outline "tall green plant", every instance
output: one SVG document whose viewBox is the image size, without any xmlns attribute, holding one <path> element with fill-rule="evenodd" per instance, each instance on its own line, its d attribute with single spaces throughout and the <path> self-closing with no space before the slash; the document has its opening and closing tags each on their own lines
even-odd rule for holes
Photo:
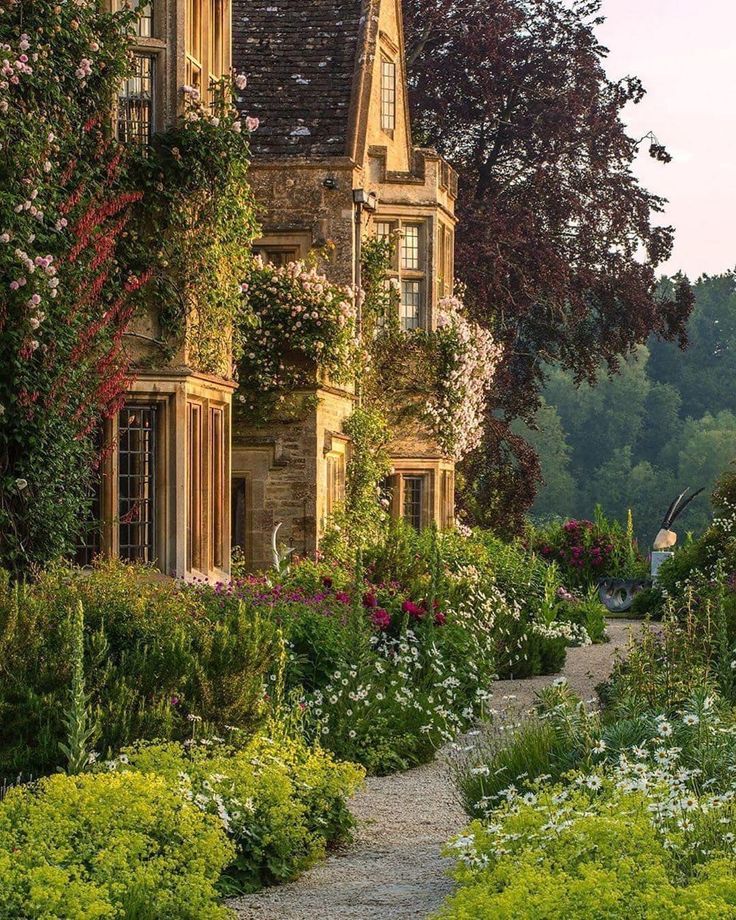
<svg viewBox="0 0 736 920">
<path fill-rule="evenodd" d="M 86 692 L 84 669 L 84 610 L 81 600 L 74 609 L 70 617 L 72 638 L 71 658 L 72 664 L 72 680 L 69 697 L 69 703 L 62 717 L 62 721 L 66 734 L 66 742 L 60 742 L 59 747 L 66 759 L 66 773 L 77 774 L 82 772 L 90 762 L 93 743 L 98 734 L 98 729 L 90 710 L 90 695 Z"/>
</svg>

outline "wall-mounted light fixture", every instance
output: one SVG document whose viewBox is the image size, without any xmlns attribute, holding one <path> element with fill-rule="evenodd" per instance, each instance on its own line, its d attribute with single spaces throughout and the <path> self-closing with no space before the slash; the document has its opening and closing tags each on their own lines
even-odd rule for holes
<svg viewBox="0 0 736 920">
<path fill-rule="evenodd" d="M 336 178 L 330 176 L 325 178 L 323 182 L 323 187 L 329 190 L 334 190 L 338 188 L 338 182 Z"/>
<path fill-rule="evenodd" d="M 357 189 L 353 189 L 353 199 L 354 203 L 366 211 L 373 212 L 376 210 L 378 202 L 377 196 L 375 192 L 368 192 L 364 189 L 359 188 Z"/>
</svg>

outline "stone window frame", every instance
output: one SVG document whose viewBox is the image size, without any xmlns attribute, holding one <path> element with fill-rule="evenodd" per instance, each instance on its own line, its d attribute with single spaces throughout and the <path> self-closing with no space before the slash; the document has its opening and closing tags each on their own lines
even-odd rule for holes
<svg viewBox="0 0 736 920">
<path fill-rule="evenodd" d="M 346 498 L 347 448 L 347 443 L 334 439 L 331 450 L 325 455 L 325 518 L 328 518 L 344 506 Z"/>
<path fill-rule="evenodd" d="M 228 445 L 226 440 L 227 430 L 226 410 L 225 405 L 191 394 L 187 399 L 186 414 L 187 467 L 185 476 L 186 490 L 186 517 L 187 527 L 186 542 L 187 570 L 197 575 L 214 570 L 223 570 L 227 554 L 225 544 L 228 534 L 229 510 L 225 507 Z"/>
<path fill-rule="evenodd" d="M 166 7 L 169 0 L 151 0 L 143 7 L 149 7 L 151 12 L 149 20 L 151 34 L 137 34 L 133 36 L 130 50 L 134 57 L 146 58 L 150 60 L 151 68 L 151 109 L 150 122 L 146 137 L 132 140 L 146 147 L 150 142 L 152 135 L 162 129 L 165 109 L 164 89 L 167 43 L 161 37 L 166 32 Z M 114 132 L 117 139 L 123 141 L 129 140 L 121 135 L 120 104 L 118 100 L 122 95 L 123 84 L 115 101 L 113 115 Z M 117 10 L 128 9 L 127 0 L 113 0 L 112 8 Z"/>
<path fill-rule="evenodd" d="M 383 49 L 380 54 L 380 122 L 381 130 L 393 139 L 396 126 L 396 118 L 398 95 L 397 62 Z"/>
<path fill-rule="evenodd" d="M 438 299 L 452 295 L 454 288 L 454 228 L 440 220 L 437 224 L 438 243 L 437 248 L 437 291 Z"/>
<path fill-rule="evenodd" d="M 400 469 L 395 469 L 384 484 L 384 490 L 388 491 L 389 510 L 393 518 L 407 520 L 405 515 L 407 495 L 406 488 L 406 480 L 416 481 L 420 483 L 420 496 L 419 529 L 425 529 L 433 519 L 432 509 L 434 500 L 435 480 L 435 470 L 418 467 L 407 466 Z"/>
<path fill-rule="evenodd" d="M 206 72 L 206 64 L 205 55 L 206 49 L 205 32 L 206 0 L 185 0 L 184 9 L 185 63 L 186 71 L 186 84 L 198 89 L 203 99 L 208 89 L 204 84 L 204 79 Z"/>
<path fill-rule="evenodd" d="M 99 543 L 101 554 L 121 558 L 120 485 L 120 467 L 119 436 L 120 412 L 138 407 L 154 409 L 156 414 L 154 437 L 155 459 L 154 463 L 153 548 L 152 558 L 148 560 L 164 572 L 171 561 L 167 557 L 167 529 L 169 513 L 169 499 L 167 479 L 167 471 L 171 460 L 169 438 L 172 409 L 169 397 L 152 392 L 130 391 L 126 394 L 125 404 L 119 412 L 105 423 L 103 436 L 106 446 L 101 464 Z"/>
<path fill-rule="evenodd" d="M 203 444 L 204 408 L 200 400 L 187 399 L 187 461 L 188 469 L 186 478 L 187 494 L 187 568 L 191 571 L 203 571 L 203 498 L 202 494 L 203 472 Z"/>
<path fill-rule="evenodd" d="M 377 215 L 374 224 L 376 236 L 382 240 L 398 236 L 399 244 L 394 246 L 388 278 L 398 283 L 400 294 L 399 317 L 401 326 L 405 331 L 430 328 L 429 286 L 428 279 L 431 263 L 429 248 L 430 221 L 426 217 L 418 216 L 405 216 Z M 403 231 L 405 227 L 418 228 L 417 248 L 412 247 L 412 252 L 416 251 L 418 268 L 409 269 L 404 267 L 405 262 L 404 243 L 406 238 Z M 411 325 L 406 324 L 407 317 L 404 282 L 417 286 L 419 297 L 417 322 Z"/>
<path fill-rule="evenodd" d="M 455 473 L 454 469 L 442 469 L 439 471 L 440 505 L 440 522 L 442 531 L 452 529 L 455 523 Z"/>
<path fill-rule="evenodd" d="M 267 234 L 253 243 L 253 251 L 255 255 L 261 255 L 265 261 L 277 266 L 282 266 L 290 262 L 304 260 L 307 256 L 312 246 L 312 232 L 301 230 L 294 230 Z"/>
</svg>

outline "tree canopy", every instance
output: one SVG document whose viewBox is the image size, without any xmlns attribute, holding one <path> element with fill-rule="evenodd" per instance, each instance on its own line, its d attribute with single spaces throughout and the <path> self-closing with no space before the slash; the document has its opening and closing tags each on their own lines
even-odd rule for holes
<svg viewBox="0 0 736 920">
<path fill-rule="evenodd" d="M 590 516 L 598 502 L 608 515 L 624 519 L 628 508 L 633 508 L 639 538 L 648 546 L 671 499 L 686 487 L 711 490 L 717 478 L 736 458 L 736 396 L 728 385 L 736 352 L 736 273 L 730 272 L 716 276 L 704 276 L 695 283 L 696 305 L 687 329 L 691 345 L 683 354 L 675 345 L 652 341 L 638 349 L 614 377 L 603 376 L 596 386 L 576 385 L 573 373 L 552 368 L 532 430 L 517 420 L 513 430 L 530 440 L 539 454 L 544 482 L 532 510 L 534 516 Z M 708 501 L 703 495 L 684 514 L 680 530 L 703 530 L 710 517 Z"/>
<path fill-rule="evenodd" d="M 489 402 L 488 432 L 481 452 L 470 460 L 466 481 L 476 490 L 469 503 L 482 522 L 511 529 L 534 497 L 535 454 L 510 434 L 508 423 L 515 418 L 532 419 L 547 372 L 558 366 L 578 380 L 594 380 L 602 368 L 613 370 L 651 335 L 683 345 L 692 299 L 688 283 L 680 278 L 658 297 L 655 270 L 670 255 L 674 229 L 656 223 L 664 201 L 642 187 L 631 168 L 642 143 L 648 144 L 650 154 L 665 163 L 670 157 L 656 138 L 631 138 L 621 118 L 625 105 L 641 101 L 645 91 L 636 76 L 611 81 L 603 68 L 607 52 L 595 35 L 601 20 L 598 0 L 405 0 L 413 117 L 419 136 L 451 161 L 460 173 L 457 275 L 467 287 L 467 303 L 476 319 L 491 326 L 506 350 Z"/>
</svg>

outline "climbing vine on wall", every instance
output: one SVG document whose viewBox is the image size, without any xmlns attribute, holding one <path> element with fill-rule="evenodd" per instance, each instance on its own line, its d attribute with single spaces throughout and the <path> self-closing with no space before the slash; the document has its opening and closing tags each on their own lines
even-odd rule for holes
<svg viewBox="0 0 736 920">
<path fill-rule="evenodd" d="M 62 4 L 42 1 L 31 3 L 4 2 L 0 20 L 0 564 L 19 572 L 73 548 L 96 457 L 91 435 L 99 421 L 115 412 L 127 385 L 129 369 L 122 338 L 148 276 L 144 261 L 131 273 L 122 255 L 132 214 L 143 193 L 127 181 L 125 151 L 106 136 L 105 125 L 117 87 L 128 69 L 127 38 L 132 22 L 131 13 L 103 13 L 97 3 Z"/>
<path fill-rule="evenodd" d="M 416 420 L 425 426 L 448 457 L 459 460 L 479 444 L 482 433 L 485 399 L 501 353 L 489 332 L 467 319 L 461 299 L 457 296 L 444 298 L 437 305 L 436 329 L 404 331 L 399 326 L 399 291 L 388 275 L 394 242 L 369 238 L 365 241 L 363 251 L 364 313 L 363 344 L 365 353 L 363 379 L 366 400 L 372 405 L 383 406 L 389 420 L 396 427 Z"/>
<path fill-rule="evenodd" d="M 243 75 L 211 82 L 212 105 L 205 105 L 194 87 L 185 87 L 185 116 L 174 129 L 154 135 L 151 148 L 137 161 L 135 175 L 146 194 L 138 210 L 135 238 L 142 259 L 153 256 L 155 269 L 149 290 L 150 300 L 161 326 L 160 348 L 170 356 L 186 348 L 186 363 L 200 371 L 232 377 L 232 351 L 239 355 L 240 338 L 236 330 L 245 319 L 241 285 L 249 270 L 251 258 L 250 244 L 257 231 L 254 201 L 247 182 L 250 133 L 258 127 L 257 119 L 241 118 L 232 101 L 246 82 Z M 154 351 L 151 359 L 160 363 L 161 353 Z"/>
</svg>

